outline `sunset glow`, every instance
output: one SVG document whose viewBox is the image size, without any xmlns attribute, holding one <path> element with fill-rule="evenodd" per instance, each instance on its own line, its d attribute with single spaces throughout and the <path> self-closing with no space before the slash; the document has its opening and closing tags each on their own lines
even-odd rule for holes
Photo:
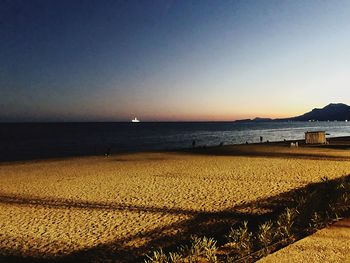
<svg viewBox="0 0 350 263">
<path fill-rule="evenodd" d="M 332 102 L 350 103 L 349 76 L 350 44 L 350 1 L 344 1 L 230 1 L 218 3 L 214 1 L 106 1 L 86 1 L 82 2 L 62 1 L 16 1 L 3 2 L 0 9 L 1 25 L 0 90 L 0 121 L 128 121 L 135 116 L 145 121 L 229 121 L 242 118 L 267 117 L 291 117 Z"/>
</svg>

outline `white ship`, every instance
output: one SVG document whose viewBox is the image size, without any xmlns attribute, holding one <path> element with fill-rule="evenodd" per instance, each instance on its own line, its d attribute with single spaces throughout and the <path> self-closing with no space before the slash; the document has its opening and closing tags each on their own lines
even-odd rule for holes
<svg viewBox="0 0 350 263">
<path fill-rule="evenodd" d="M 131 120 L 131 122 L 136 123 L 140 122 L 140 120 L 138 120 L 135 116 L 135 118 Z"/>
</svg>

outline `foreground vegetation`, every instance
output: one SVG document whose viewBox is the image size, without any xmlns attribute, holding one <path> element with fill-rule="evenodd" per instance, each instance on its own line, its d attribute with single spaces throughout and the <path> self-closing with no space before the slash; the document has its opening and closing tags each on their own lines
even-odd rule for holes
<svg viewBox="0 0 350 263">
<path fill-rule="evenodd" d="M 192 237 L 190 245 L 179 247 L 177 251 L 167 253 L 160 249 L 147 256 L 146 262 L 150 263 L 203 262 L 252 262 L 300 239 L 340 219 L 344 216 L 348 216 L 350 208 L 350 175 L 336 180 L 330 180 L 323 177 L 320 183 L 311 184 L 295 193 L 288 202 L 289 206 L 285 208 L 282 212 L 276 214 L 268 220 L 261 222 L 249 222 L 245 221 L 232 227 L 230 231 L 225 238 L 226 244 L 218 246 L 217 241 L 212 238 L 202 237 Z"/>
</svg>

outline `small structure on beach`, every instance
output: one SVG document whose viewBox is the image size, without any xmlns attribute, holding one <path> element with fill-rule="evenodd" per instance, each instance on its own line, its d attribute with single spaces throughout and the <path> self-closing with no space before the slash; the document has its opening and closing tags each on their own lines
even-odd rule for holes
<svg viewBox="0 0 350 263">
<path fill-rule="evenodd" d="M 314 131 L 310 132 L 306 132 L 305 135 L 305 143 L 308 144 L 325 144 L 327 143 L 326 138 L 326 132 L 324 131 Z"/>
</svg>

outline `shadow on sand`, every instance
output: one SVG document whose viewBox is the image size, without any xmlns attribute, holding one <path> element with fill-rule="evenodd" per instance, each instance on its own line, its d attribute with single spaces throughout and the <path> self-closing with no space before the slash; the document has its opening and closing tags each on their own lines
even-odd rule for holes
<svg viewBox="0 0 350 263">
<path fill-rule="evenodd" d="M 53 200 L 25 197 L 20 197 L 5 195 L 0 195 L 0 203 L 9 205 L 32 206 L 40 206 L 54 209 L 57 208 L 96 210 L 120 210 L 141 211 L 147 213 L 158 213 L 185 214 L 190 216 L 189 219 L 176 222 L 167 226 L 154 229 L 123 238 L 117 239 L 112 242 L 97 245 L 97 246 L 74 252 L 68 255 L 51 258 L 42 258 L 20 257 L 19 252 L 14 247 L 12 251 L 0 251 L 4 256 L 0 256 L 0 262 L 44 262 L 48 261 L 53 262 L 104 262 L 108 261 L 119 262 L 142 262 L 145 254 L 162 246 L 165 251 L 170 250 L 175 250 L 178 246 L 188 244 L 191 235 L 205 236 L 215 238 L 219 245 L 226 243 L 225 236 L 232 226 L 245 220 L 250 222 L 252 229 L 256 229 L 259 224 L 265 221 L 276 217 L 287 207 L 294 206 L 295 197 L 303 191 L 308 191 L 311 185 L 313 188 L 318 187 L 322 183 L 315 183 L 310 185 L 271 197 L 257 200 L 253 202 L 237 205 L 229 209 L 217 212 L 205 212 L 162 207 L 138 206 L 116 204 L 112 203 L 84 202 L 75 202 L 61 199 Z M 151 240 L 136 248 L 131 246 L 129 244 L 142 238 L 146 238 Z"/>
</svg>

